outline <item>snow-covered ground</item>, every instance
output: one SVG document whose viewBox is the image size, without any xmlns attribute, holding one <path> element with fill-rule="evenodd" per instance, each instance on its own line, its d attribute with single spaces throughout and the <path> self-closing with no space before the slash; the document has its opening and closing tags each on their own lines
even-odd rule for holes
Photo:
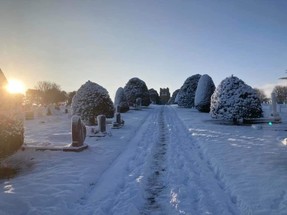
<svg viewBox="0 0 287 215">
<path fill-rule="evenodd" d="M 108 135 L 104 137 L 87 137 L 85 143 L 90 146 L 87 150 L 80 152 L 44 151 L 36 151 L 31 148 L 20 151 L 6 160 L 7 165 L 20 168 L 20 172 L 13 178 L 0 180 L 0 214 L 69 214 L 93 214 L 97 215 L 116 214 L 193 214 L 287 214 L 287 146 L 281 142 L 287 137 L 287 110 L 283 108 L 281 115 L 283 120 L 281 124 L 263 124 L 261 129 L 255 129 L 250 126 L 223 125 L 211 119 L 209 114 L 201 113 L 194 109 L 186 109 L 175 106 L 152 106 L 141 110 L 131 110 L 126 113 L 122 114 L 125 124 L 121 129 L 108 129 Z M 70 115 L 55 113 L 53 116 L 41 116 L 25 122 L 25 144 L 29 146 L 65 146 L 71 143 Z M 264 108 L 268 112 L 270 108 Z"/>
</svg>

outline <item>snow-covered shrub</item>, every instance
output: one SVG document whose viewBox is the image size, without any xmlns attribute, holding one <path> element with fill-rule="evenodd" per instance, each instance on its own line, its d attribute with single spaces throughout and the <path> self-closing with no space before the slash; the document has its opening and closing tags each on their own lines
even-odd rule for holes
<svg viewBox="0 0 287 215">
<path fill-rule="evenodd" d="M 176 97 L 180 89 L 178 89 L 174 91 L 171 98 L 169 99 L 168 104 L 177 104 Z"/>
<path fill-rule="evenodd" d="M 149 106 L 151 102 L 150 99 L 150 97 L 148 89 L 145 83 L 145 82 L 138 78 L 133 78 L 128 81 L 124 88 L 124 92 L 130 105 L 135 105 L 137 97 L 142 99 L 142 105 L 145 106 Z"/>
<path fill-rule="evenodd" d="M 0 160 L 1 160 L 6 157 L 13 154 L 15 152 L 21 147 L 24 142 L 24 130 L 23 121 L 21 118 L 17 117 L 13 114 L 14 115 L 6 114 L 0 114 Z"/>
<path fill-rule="evenodd" d="M 95 123 L 95 120 L 98 115 L 103 114 L 107 117 L 109 118 L 113 117 L 114 113 L 114 106 L 112 100 L 111 100 L 107 90 L 101 86 L 93 82 L 89 81 L 88 81 L 83 85 L 81 86 L 75 95 L 72 100 L 72 111 L 73 115 L 79 115 L 83 121 L 87 124 L 91 125 Z"/>
<path fill-rule="evenodd" d="M 194 107 L 194 102 L 195 94 L 197 87 L 198 82 L 201 76 L 200 74 L 197 74 L 187 78 L 177 95 L 178 99 L 178 106 L 187 108 L 191 108 Z"/>
<path fill-rule="evenodd" d="M 257 118 L 262 117 L 262 109 L 261 104 L 256 91 L 246 84 L 240 79 L 234 76 L 230 76 L 223 80 L 215 90 L 211 98 L 211 108 L 210 112 L 212 117 L 214 118 L 233 121 L 236 122 L 240 119 L 249 118 Z"/>
<path fill-rule="evenodd" d="M 160 98 L 158 92 L 152 88 L 153 89 L 149 89 L 149 93 L 151 102 L 153 104 L 160 104 Z"/>
<path fill-rule="evenodd" d="M 124 93 L 124 89 L 121 87 L 119 87 L 116 92 L 114 103 L 114 104 L 115 107 L 119 107 L 120 110 L 118 110 L 122 113 L 127 112 L 129 109 L 129 105 L 126 97 Z"/>
<path fill-rule="evenodd" d="M 209 112 L 210 110 L 210 103 L 211 97 L 215 89 L 215 87 L 214 83 L 212 79 L 209 75 L 205 74 L 201 76 L 198 82 L 197 88 L 196 90 L 194 102 L 195 108 L 202 112 Z"/>
</svg>

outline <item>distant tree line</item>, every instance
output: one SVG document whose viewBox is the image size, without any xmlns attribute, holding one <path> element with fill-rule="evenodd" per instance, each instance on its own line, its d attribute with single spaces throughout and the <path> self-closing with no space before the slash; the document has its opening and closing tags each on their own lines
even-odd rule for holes
<svg viewBox="0 0 287 215">
<path fill-rule="evenodd" d="M 26 92 L 26 103 L 31 104 L 41 104 L 43 105 L 56 104 L 60 102 L 71 102 L 71 98 L 69 98 L 75 94 L 76 93 L 68 93 L 64 91 L 62 91 L 60 85 L 57 84 L 53 82 L 45 81 L 41 81 L 37 83 L 37 85 L 33 88 L 35 89 L 28 89 Z"/>
</svg>

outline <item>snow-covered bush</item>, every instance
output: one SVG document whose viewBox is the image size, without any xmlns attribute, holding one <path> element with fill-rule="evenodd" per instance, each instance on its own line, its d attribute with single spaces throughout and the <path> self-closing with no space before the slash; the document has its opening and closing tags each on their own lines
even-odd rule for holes
<svg viewBox="0 0 287 215">
<path fill-rule="evenodd" d="M 126 97 L 124 93 L 124 89 L 121 87 L 119 87 L 116 92 L 114 103 L 114 104 L 115 107 L 119 107 L 120 110 L 118 110 L 122 113 L 127 112 L 129 109 L 129 105 Z"/>
<path fill-rule="evenodd" d="M 114 106 L 112 100 L 111 100 L 107 90 L 101 86 L 93 82 L 89 81 L 88 81 L 83 85 L 81 86 L 75 95 L 72 100 L 72 111 L 73 115 L 79 115 L 83 121 L 87 124 L 91 125 L 95 123 L 95 120 L 98 115 L 102 114 L 109 118 L 113 117 L 114 113 Z"/>
<path fill-rule="evenodd" d="M 160 104 L 160 98 L 158 92 L 152 88 L 153 89 L 149 89 L 149 93 L 151 102 L 153 104 Z"/>
<path fill-rule="evenodd" d="M 1 117 L 0 124 L 0 160 L 1 160 L 6 157 L 13 154 L 15 152 L 21 147 L 24 142 L 24 131 L 23 120 L 13 114 L 11 115 L 4 114 L 0 114 L 0 119 Z"/>
<path fill-rule="evenodd" d="M 201 76 L 200 74 L 196 74 L 186 79 L 186 80 L 183 85 L 180 89 L 177 95 L 178 99 L 178 106 L 187 108 L 191 108 L 194 107 L 194 102 L 195 94 L 197 87 L 198 82 Z"/>
<path fill-rule="evenodd" d="M 194 102 L 195 108 L 202 112 L 209 112 L 210 110 L 210 103 L 211 97 L 215 89 L 215 87 L 214 83 L 212 79 L 209 75 L 205 74 L 201 76 L 198 82 L 197 88 L 196 90 Z"/>
<path fill-rule="evenodd" d="M 240 119 L 249 118 L 257 118 L 262 117 L 262 109 L 261 104 L 256 91 L 246 84 L 240 79 L 234 76 L 230 76 L 223 80 L 215 90 L 211 98 L 211 108 L 210 112 L 212 117 L 214 118 L 233 121 L 236 122 Z"/>
<path fill-rule="evenodd" d="M 130 79 L 124 88 L 124 92 L 130 105 L 135 105 L 137 97 L 142 99 L 142 105 L 145 106 L 149 106 L 151 102 L 150 99 L 150 97 L 148 89 L 145 83 L 145 82 L 138 78 L 134 78 Z"/>
<path fill-rule="evenodd" d="M 171 98 L 169 99 L 168 104 L 177 104 L 176 98 L 178 93 L 180 89 L 178 89 L 174 91 Z"/>
</svg>

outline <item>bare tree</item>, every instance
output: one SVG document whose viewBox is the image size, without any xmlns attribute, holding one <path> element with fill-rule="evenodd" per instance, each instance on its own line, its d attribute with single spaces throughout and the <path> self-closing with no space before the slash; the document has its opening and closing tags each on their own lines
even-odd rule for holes
<svg viewBox="0 0 287 215">
<path fill-rule="evenodd" d="M 287 88 L 286 86 L 282 86 L 276 85 L 278 86 L 275 86 L 272 92 L 275 93 L 277 101 L 277 103 L 282 104 L 287 102 Z"/>
<path fill-rule="evenodd" d="M 61 87 L 57 84 L 52 82 L 46 81 L 39 81 L 35 87 L 36 90 L 38 90 L 41 98 L 41 103 L 46 105 L 49 104 L 61 102 L 66 101 L 67 97 L 67 93 L 65 91 L 61 91 Z"/>
<path fill-rule="evenodd" d="M 255 90 L 260 101 L 262 103 L 268 102 L 270 99 L 268 98 L 267 97 L 265 93 L 262 89 L 254 88 L 254 90 Z"/>
</svg>

